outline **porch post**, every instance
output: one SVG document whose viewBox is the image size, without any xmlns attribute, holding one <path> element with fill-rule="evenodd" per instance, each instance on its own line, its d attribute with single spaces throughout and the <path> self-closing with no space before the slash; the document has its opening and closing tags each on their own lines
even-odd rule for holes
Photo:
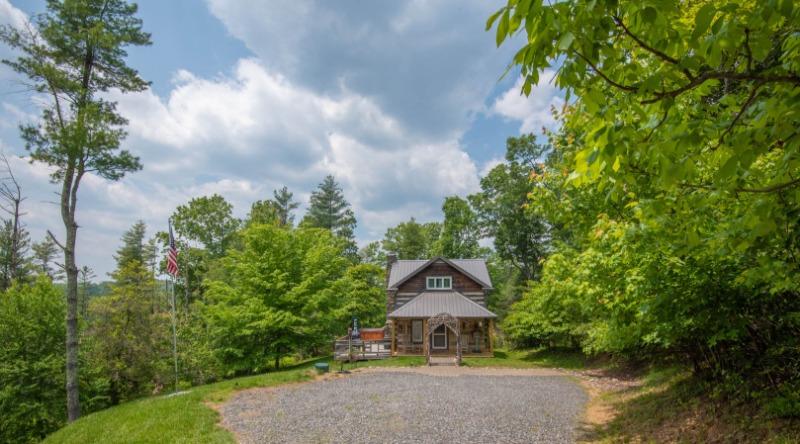
<svg viewBox="0 0 800 444">
<path fill-rule="evenodd" d="M 391 355 L 394 356 L 396 355 L 396 320 L 392 318 L 391 329 Z"/>
<path fill-rule="evenodd" d="M 423 323 L 423 352 L 426 357 L 426 361 L 429 357 L 429 342 L 428 322 L 430 320 L 424 320 Z M 429 362 L 425 362 L 428 363 L 429 365 Z"/>
<path fill-rule="evenodd" d="M 494 329 L 494 319 L 490 317 L 488 325 L 489 331 L 489 351 L 493 356 Z"/>
</svg>

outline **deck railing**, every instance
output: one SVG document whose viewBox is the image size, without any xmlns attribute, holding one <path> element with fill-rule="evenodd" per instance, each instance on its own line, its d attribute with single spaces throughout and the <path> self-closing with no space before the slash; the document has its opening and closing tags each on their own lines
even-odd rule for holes
<svg viewBox="0 0 800 444">
<path fill-rule="evenodd" d="M 334 344 L 334 359 L 341 361 L 351 361 L 362 360 L 383 359 L 391 357 L 391 339 L 372 340 L 348 339 L 346 337 L 337 339 Z"/>
</svg>

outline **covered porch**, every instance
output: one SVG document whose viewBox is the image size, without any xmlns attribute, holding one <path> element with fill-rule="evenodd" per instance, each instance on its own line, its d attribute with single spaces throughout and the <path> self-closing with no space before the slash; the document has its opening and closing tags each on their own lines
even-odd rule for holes
<svg viewBox="0 0 800 444">
<path fill-rule="evenodd" d="M 491 357 L 493 353 L 493 334 L 494 320 L 490 318 L 478 318 L 456 319 L 458 326 L 457 330 L 460 336 L 460 344 L 456 332 L 442 324 L 436 327 L 433 331 L 429 331 L 429 318 L 396 318 L 390 320 L 392 336 L 392 356 L 427 356 L 429 350 L 431 356 L 456 356 L 460 345 L 461 356 Z"/>
<path fill-rule="evenodd" d="M 388 314 L 391 337 L 391 356 L 454 356 L 459 363 L 461 356 L 477 356 L 488 357 L 493 355 L 493 338 L 495 314 L 479 304 L 456 291 L 425 291 L 407 303 Z"/>
</svg>

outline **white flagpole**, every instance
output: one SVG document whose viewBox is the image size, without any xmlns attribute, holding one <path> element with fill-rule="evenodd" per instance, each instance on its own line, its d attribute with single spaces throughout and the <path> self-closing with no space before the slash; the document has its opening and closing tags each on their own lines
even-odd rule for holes
<svg viewBox="0 0 800 444">
<path fill-rule="evenodd" d="M 175 280 L 174 276 L 171 276 L 171 296 L 170 300 L 171 304 L 172 324 L 173 348 L 174 366 L 175 386 L 174 391 L 177 392 L 178 390 L 178 366 L 177 343 L 176 325 L 177 321 L 176 306 L 174 286 L 175 284 Z"/>
</svg>

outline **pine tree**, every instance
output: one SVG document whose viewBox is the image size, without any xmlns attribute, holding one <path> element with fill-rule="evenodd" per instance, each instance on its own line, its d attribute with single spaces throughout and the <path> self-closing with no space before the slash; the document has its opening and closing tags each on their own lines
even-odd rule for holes
<svg viewBox="0 0 800 444">
<path fill-rule="evenodd" d="M 299 202 L 293 201 L 293 193 L 289 191 L 287 187 L 283 186 L 280 190 L 274 190 L 273 192 L 275 207 L 279 220 L 280 224 L 284 226 L 291 226 L 294 222 L 294 217 L 292 213 L 299 206 Z"/>
<path fill-rule="evenodd" d="M 28 232 L 23 227 L 19 226 L 15 229 L 12 220 L 2 220 L 0 227 L 0 290 L 4 290 L 10 287 L 13 281 L 20 281 L 25 280 L 30 272 L 30 261 L 28 257 L 28 251 L 30 242 Z"/>
<path fill-rule="evenodd" d="M 146 224 L 140 220 L 135 223 L 130 229 L 123 234 L 122 239 L 123 245 L 117 251 L 114 257 L 117 262 L 117 269 L 123 269 L 128 262 L 136 261 L 141 264 L 148 264 L 145 255 L 146 246 L 144 240 L 146 232 Z"/>
<path fill-rule="evenodd" d="M 306 226 L 329 229 L 332 233 L 346 242 L 346 254 L 352 258 L 357 258 L 357 247 L 354 240 L 354 232 L 356 225 L 356 218 L 344 196 L 341 188 L 332 175 L 328 175 L 311 195 L 309 208 L 301 224 Z"/>
<path fill-rule="evenodd" d="M 60 210 L 65 237 L 59 245 L 63 251 L 66 276 L 66 383 L 68 420 L 74 422 L 80 415 L 78 364 L 78 270 L 76 255 L 78 226 L 76 215 L 80 184 L 87 172 L 107 180 L 115 181 L 141 168 L 138 158 L 119 147 L 125 136 L 124 125 L 128 122 L 116 110 L 115 103 L 108 101 L 108 91 L 114 90 L 120 93 L 143 91 L 149 86 L 125 61 L 127 46 L 150 45 L 150 35 L 142 31 L 142 20 L 136 16 L 137 6 L 121 0 L 74 0 L 65 2 L 50 0 L 46 2 L 47 12 L 36 17 L 34 27 L 24 29 L 0 28 L 0 40 L 12 47 L 19 56 L 16 60 L 3 62 L 29 80 L 31 89 L 42 104 L 42 118 L 21 126 L 21 135 L 33 161 L 44 163 L 52 168 L 51 180 L 59 186 Z"/>
</svg>

